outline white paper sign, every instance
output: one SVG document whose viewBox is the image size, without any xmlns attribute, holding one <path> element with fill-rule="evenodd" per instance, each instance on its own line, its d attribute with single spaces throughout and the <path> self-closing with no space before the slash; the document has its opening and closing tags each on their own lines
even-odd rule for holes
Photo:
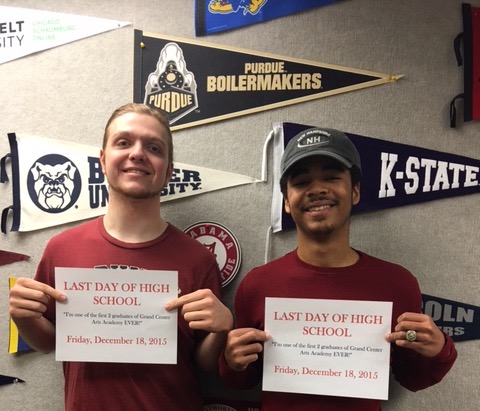
<svg viewBox="0 0 480 411">
<path fill-rule="evenodd" d="M 388 399 L 390 352 L 390 344 L 385 341 L 384 337 L 390 330 L 392 311 L 392 302 L 382 302 L 277 298 L 266 298 L 265 317 L 265 330 L 271 335 L 271 339 L 264 344 L 264 356 L 263 390 L 361 398 Z"/>
<path fill-rule="evenodd" d="M 178 297 L 178 273 L 174 271 L 61 268 L 55 268 L 56 288 L 68 297 L 67 303 L 56 303 L 56 361 L 67 361 L 142 363 L 175 364 L 177 360 L 177 311 L 167 312 L 164 308 L 165 303 Z"/>
</svg>

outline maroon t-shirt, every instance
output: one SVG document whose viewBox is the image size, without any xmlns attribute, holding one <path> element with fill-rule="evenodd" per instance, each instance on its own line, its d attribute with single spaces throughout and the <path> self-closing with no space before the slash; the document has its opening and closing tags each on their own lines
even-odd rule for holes
<svg viewBox="0 0 480 411">
<path fill-rule="evenodd" d="M 123 409 L 128 410 L 161 410 L 201 411 L 203 407 L 203 401 L 198 382 L 194 374 L 193 361 L 196 344 L 206 336 L 205 332 L 192 331 L 182 317 L 178 315 L 178 356 L 176 365 L 150 364 L 78 362 L 64 362 L 65 388 L 65 411 L 99 411 Z M 204 288 L 209 288 L 220 298 L 221 282 L 218 266 L 214 255 L 198 242 L 170 224 L 166 230 L 159 238 L 145 243 L 124 243 L 110 236 L 103 227 L 103 217 L 99 218 L 64 232 L 54 237 L 49 241 L 37 270 L 35 279 L 54 286 L 54 267 L 65 267 L 109 269 L 170 270 L 178 271 L 179 296 Z M 44 316 L 55 323 L 55 304 L 53 300 Z"/>
<path fill-rule="evenodd" d="M 393 302 L 393 308 L 391 329 L 394 329 L 398 317 L 405 312 L 420 312 L 422 300 L 417 280 L 409 271 L 402 267 L 361 253 L 358 261 L 352 266 L 340 268 L 323 268 L 310 265 L 300 260 L 296 250 L 263 266 L 254 269 L 245 276 L 237 290 L 235 302 L 236 328 L 251 327 L 264 330 L 265 304 L 265 297 L 377 301 L 386 301 Z M 406 388 L 413 391 L 425 388 L 439 382 L 452 366 L 458 354 L 450 337 L 446 336 L 445 348 L 435 358 L 426 358 L 409 349 L 402 349 L 392 343 L 391 366 L 395 379 Z M 275 411 L 283 409 L 291 411 L 315 411 L 319 410 L 338 411 L 372 411 L 381 410 L 380 400 L 263 391 L 262 396 L 262 411 Z M 259 360 L 249 365 L 244 373 L 233 371 L 227 366 L 222 356 L 219 361 L 221 378 L 231 386 L 238 388 L 247 388 L 255 386 L 261 381 L 263 359 L 260 355 Z"/>
</svg>

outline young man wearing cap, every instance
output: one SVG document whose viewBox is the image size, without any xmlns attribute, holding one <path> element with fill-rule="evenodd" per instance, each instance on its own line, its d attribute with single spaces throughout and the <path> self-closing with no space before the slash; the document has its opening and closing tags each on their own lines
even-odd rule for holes
<svg viewBox="0 0 480 411">
<path fill-rule="evenodd" d="M 392 301 L 393 305 L 391 332 L 384 339 L 392 343 L 391 368 L 396 380 L 409 390 L 416 391 L 438 383 L 451 368 L 457 356 L 453 341 L 436 326 L 430 317 L 421 313 L 421 293 L 415 277 L 403 267 L 378 259 L 351 248 L 349 241 L 349 227 L 352 208 L 360 201 L 361 164 L 358 150 L 344 133 L 333 129 L 313 128 L 304 131 L 293 138 L 286 147 L 282 160 L 280 184 L 286 212 L 290 214 L 296 225 L 298 247 L 283 257 L 250 271 L 241 282 L 235 298 L 236 329 L 230 331 L 224 353 L 219 362 L 222 380 L 236 388 L 251 388 L 261 380 L 263 343 L 270 338 L 264 330 L 265 297 L 377 301 Z M 312 410 L 381 410 L 380 400 L 264 391 L 262 395 L 262 411 L 269 411 L 282 409 L 307 411 Z"/>
</svg>

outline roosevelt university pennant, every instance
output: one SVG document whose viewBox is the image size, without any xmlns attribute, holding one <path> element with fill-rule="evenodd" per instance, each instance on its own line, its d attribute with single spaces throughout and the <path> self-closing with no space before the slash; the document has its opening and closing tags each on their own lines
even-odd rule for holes
<svg viewBox="0 0 480 411">
<path fill-rule="evenodd" d="M 480 160 L 398 143 L 386 141 L 345 132 L 355 145 L 360 154 L 362 167 L 362 179 L 366 184 L 361 185 L 361 202 L 353 208 L 352 213 L 373 211 L 458 196 L 472 194 L 480 192 L 479 178 Z M 273 128 L 273 190 L 271 216 L 271 225 L 273 233 L 294 227 L 294 223 L 290 216 L 284 212 L 282 195 L 279 186 L 281 157 L 288 142 L 298 133 L 313 126 L 290 123 L 274 123 Z"/>
<path fill-rule="evenodd" d="M 23 8 L 0 6 L 0 64 L 58 46 L 129 25 L 131 23 L 100 18 Z"/>
<path fill-rule="evenodd" d="M 0 183 L 8 183 L 7 162 L 11 162 L 12 188 L 12 204 L 3 210 L 1 218 L 1 231 L 6 233 L 10 213 L 12 216 L 11 231 L 30 231 L 90 218 L 105 214 L 108 201 L 108 184 L 102 172 L 99 156 L 100 151 L 98 147 L 34 136 L 19 136 L 11 132 L 8 136 L 11 151 L 0 160 Z M 168 184 L 161 193 L 162 202 L 169 201 L 235 186 L 257 182 L 255 178 L 247 176 L 175 162 L 173 174 Z"/>
<path fill-rule="evenodd" d="M 134 101 L 155 107 L 163 112 L 169 119 L 172 130 L 195 126 L 303 102 L 383 84 L 397 80 L 401 76 L 396 76 L 269 54 L 263 54 L 242 49 L 164 36 L 135 30 L 134 61 Z"/>
</svg>

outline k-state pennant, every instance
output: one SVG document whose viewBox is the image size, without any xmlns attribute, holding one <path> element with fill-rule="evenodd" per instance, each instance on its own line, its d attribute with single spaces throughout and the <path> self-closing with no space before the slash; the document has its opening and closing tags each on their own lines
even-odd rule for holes
<svg viewBox="0 0 480 411">
<path fill-rule="evenodd" d="M 361 200 L 353 209 L 353 213 L 372 211 L 465 195 L 479 193 L 480 189 L 479 180 L 480 160 L 418 147 L 373 138 L 345 132 L 355 145 L 360 154 L 362 167 L 362 180 L 366 183 L 361 185 Z M 298 133 L 313 126 L 290 123 L 273 123 L 273 190 L 271 216 L 271 225 L 273 233 L 286 229 L 294 228 L 294 223 L 290 216 L 284 212 L 282 195 L 279 186 L 281 157 L 288 142 Z"/>
</svg>

